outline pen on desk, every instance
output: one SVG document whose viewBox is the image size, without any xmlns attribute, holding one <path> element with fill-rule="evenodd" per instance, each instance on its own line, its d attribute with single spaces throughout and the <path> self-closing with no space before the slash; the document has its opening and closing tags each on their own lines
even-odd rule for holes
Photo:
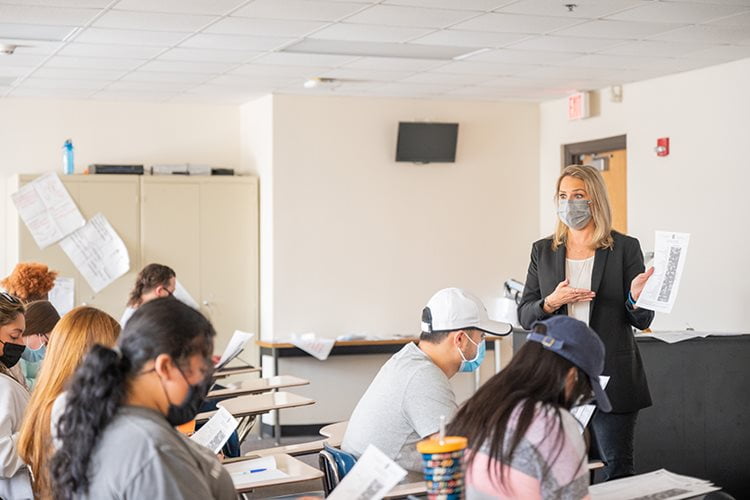
<svg viewBox="0 0 750 500">
<path fill-rule="evenodd" d="M 233 473 L 235 475 L 243 475 L 263 472 L 267 470 L 267 468 L 260 468 L 258 469 L 252 469 L 244 471 Z"/>
</svg>

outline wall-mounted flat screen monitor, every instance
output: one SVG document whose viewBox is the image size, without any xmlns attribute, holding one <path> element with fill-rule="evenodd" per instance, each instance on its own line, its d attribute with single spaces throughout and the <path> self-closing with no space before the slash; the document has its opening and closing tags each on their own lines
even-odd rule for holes
<svg viewBox="0 0 750 500">
<path fill-rule="evenodd" d="M 458 128 L 458 123 L 399 122 L 396 162 L 431 163 L 435 162 L 450 163 L 455 162 Z"/>
</svg>

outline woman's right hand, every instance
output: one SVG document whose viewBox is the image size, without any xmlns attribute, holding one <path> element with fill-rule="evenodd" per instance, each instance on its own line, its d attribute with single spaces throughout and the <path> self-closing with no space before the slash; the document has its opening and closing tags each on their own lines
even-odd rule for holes
<svg viewBox="0 0 750 500">
<path fill-rule="evenodd" d="M 544 299 L 544 311 L 550 314 L 564 305 L 573 303 L 584 302 L 590 302 L 595 296 L 595 292 L 587 289 L 569 287 L 569 280 L 566 279 L 558 284 L 554 291 Z"/>
</svg>

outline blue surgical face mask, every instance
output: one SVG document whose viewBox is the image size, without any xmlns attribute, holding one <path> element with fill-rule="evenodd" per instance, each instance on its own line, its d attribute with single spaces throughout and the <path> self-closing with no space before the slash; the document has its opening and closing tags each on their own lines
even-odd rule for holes
<svg viewBox="0 0 750 500">
<path fill-rule="evenodd" d="M 459 347 L 459 351 L 462 361 L 459 370 L 461 372 L 472 372 L 476 371 L 483 361 L 486 353 L 485 343 L 484 339 L 477 344 L 467 335 L 468 340 L 478 348 L 475 357 L 471 360 L 467 360 L 462 350 Z"/>
<path fill-rule="evenodd" d="M 39 362 L 43 360 L 46 354 L 46 345 L 42 345 L 39 349 L 34 350 L 28 347 L 25 349 L 21 357 L 25 361 L 30 363 Z"/>
</svg>

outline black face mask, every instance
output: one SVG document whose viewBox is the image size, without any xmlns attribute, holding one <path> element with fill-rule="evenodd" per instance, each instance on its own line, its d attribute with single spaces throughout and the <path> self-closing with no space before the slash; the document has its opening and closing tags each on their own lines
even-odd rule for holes
<svg viewBox="0 0 750 500">
<path fill-rule="evenodd" d="M 200 383 L 193 385 L 189 385 L 189 390 L 183 402 L 178 405 L 171 402 L 165 388 L 162 384 L 166 396 L 169 403 L 168 411 L 166 418 L 170 425 L 175 426 L 184 424 L 194 419 L 198 412 L 201 405 L 205 399 L 211 384 L 211 377 L 209 373 Z M 180 372 L 187 383 L 187 379 L 180 368 Z"/>
<path fill-rule="evenodd" d="M 0 340 L 0 342 L 4 344 L 3 354 L 0 356 L 0 360 L 7 368 L 11 368 L 17 364 L 22 355 L 26 348 L 24 344 L 18 344 L 7 342 Z"/>
</svg>

